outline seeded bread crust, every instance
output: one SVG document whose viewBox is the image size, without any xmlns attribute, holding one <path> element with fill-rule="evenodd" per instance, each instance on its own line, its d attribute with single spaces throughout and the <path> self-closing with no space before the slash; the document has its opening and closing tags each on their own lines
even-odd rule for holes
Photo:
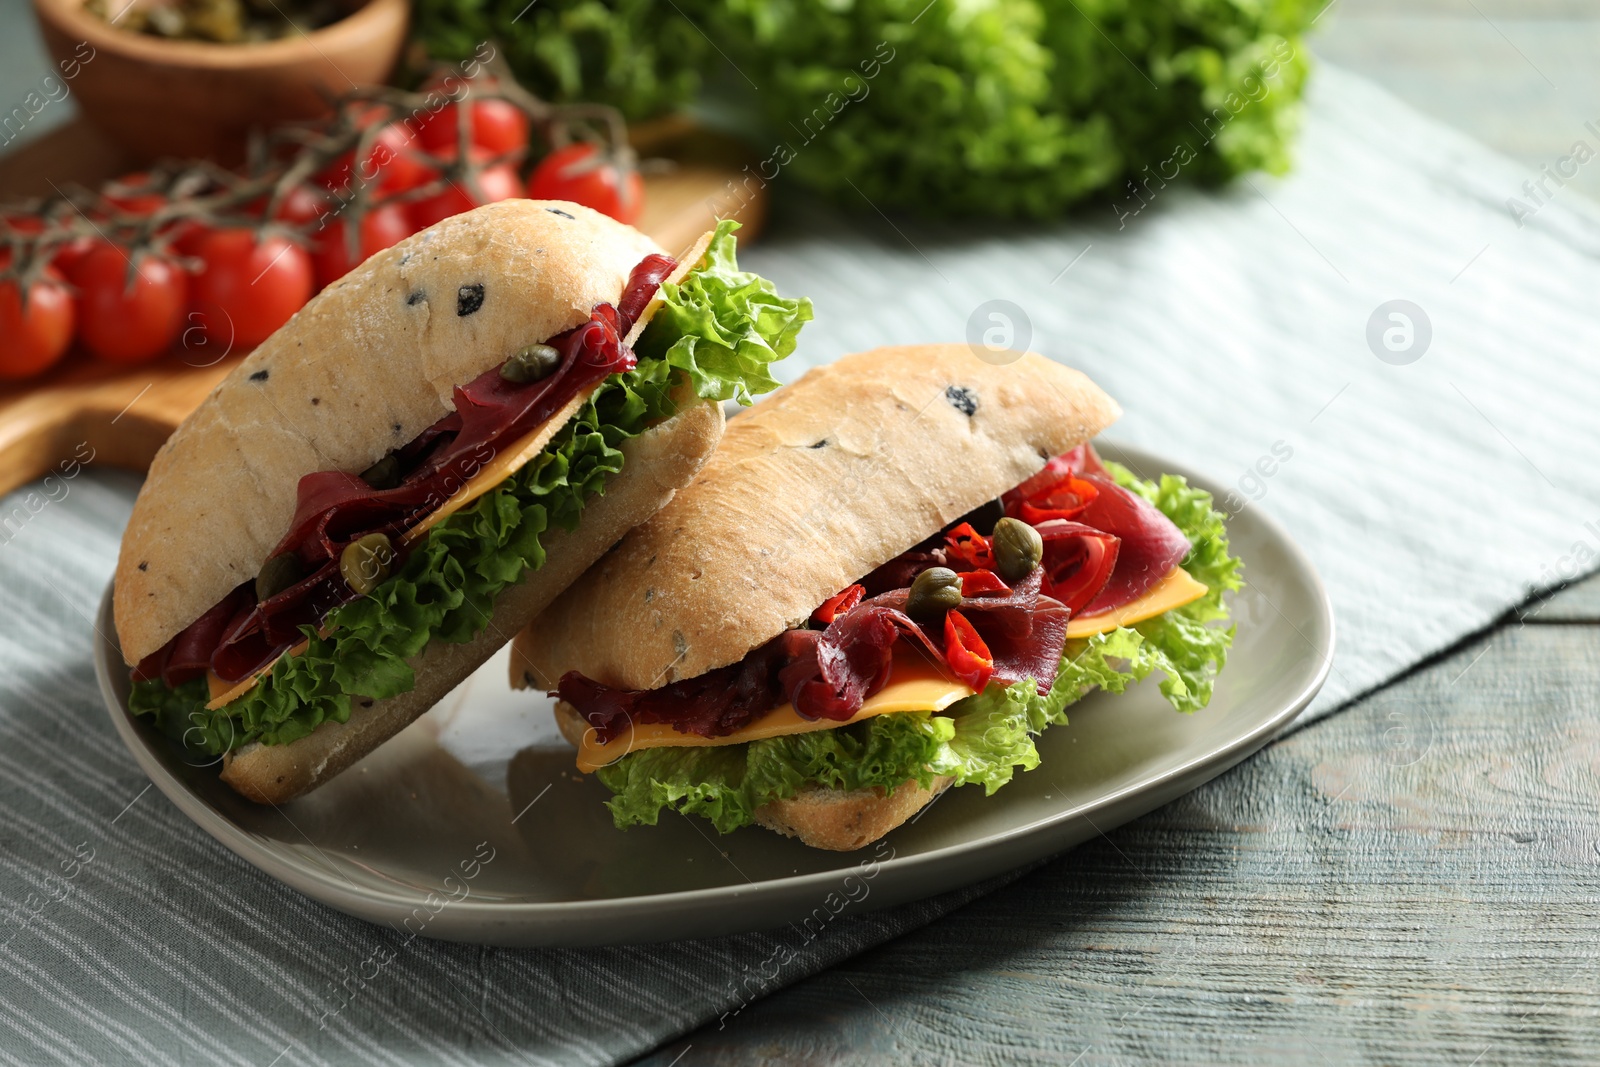
<svg viewBox="0 0 1600 1067">
<path fill-rule="evenodd" d="M 721 445 L 692 485 L 611 551 L 515 639 L 511 682 L 550 688 L 571 669 L 607 685 L 633 689 L 653 689 L 733 662 L 813 612 L 819 603 L 963 514 L 1023 482 L 1051 458 L 1093 438 L 1121 413 L 1115 402 L 1079 372 L 1030 353 L 1000 365 L 980 358 L 966 344 L 879 348 L 815 370 L 731 422 Z"/>
<path fill-rule="evenodd" d="M 810 847 L 834 851 L 852 851 L 873 843 L 912 818 L 930 804 L 954 782 L 951 776 L 939 776 L 926 789 L 914 781 L 903 783 L 889 796 L 879 788 L 843 791 L 811 783 L 791 798 L 770 803 L 757 809 L 754 816 L 757 824 L 784 835 L 796 838 Z"/>
<path fill-rule="evenodd" d="M 468 676 L 627 532 L 670 500 L 690 480 L 711 455 L 723 430 L 723 414 L 719 404 L 690 400 L 674 417 L 622 444 L 624 468 L 607 482 L 605 493 L 586 502 L 579 527 L 571 533 L 558 528 L 545 535 L 546 564 L 497 596 L 490 622 L 474 639 L 461 645 L 432 640 L 410 663 L 416 677 L 415 689 L 383 701 L 353 700 L 352 714 L 345 724 L 325 723 L 306 737 L 285 745 L 249 745 L 230 755 L 221 774 L 222 780 L 256 803 L 281 804 L 306 792 L 347 768 L 412 722 Z"/>
<path fill-rule="evenodd" d="M 522 348 L 576 326 L 602 301 L 616 302 L 634 265 L 659 248 L 640 232 L 581 206 L 563 202 L 512 200 L 483 207 L 437 224 L 374 256 L 313 299 L 241 363 L 183 423 L 156 455 L 124 536 L 116 574 L 115 622 L 125 658 L 132 665 L 156 650 L 258 570 L 289 525 L 301 476 L 326 469 L 357 473 L 452 410 L 452 391 Z"/>
</svg>

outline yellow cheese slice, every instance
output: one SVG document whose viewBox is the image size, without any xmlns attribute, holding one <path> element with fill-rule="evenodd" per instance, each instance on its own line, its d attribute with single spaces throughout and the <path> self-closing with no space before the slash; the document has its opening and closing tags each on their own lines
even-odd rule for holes
<svg viewBox="0 0 1600 1067">
<path fill-rule="evenodd" d="M 520 438 L 498 453 L 469 479 L 440 506 L 403 534 L 402 541 L 409 543 L 421 537 L 436 524 L 495 488 L 544 450 L 554 432 L 564 425 L 588 397 L 592 389 L 577 397 L 565 412 L 558 412 L 551 420 Z"/>
<path fill-rule="evenodd" d="M 280 655 L 258 671 L 237 682 L 231 683 L 222 679 L 213 672 L 207 671 L 207 678 L 210 700 L 206 706 L 208 710 L 215 710 L 230 703 L 246 693 L 258 683 L 260 679 L 270 673 L 278 661 L 286 657 L 301 654 L 309 647 L 309 640 L 303 640 Z"/>
<path fill-rule="evenodd" d="M 896 653 L 890 680 L 884 688 L 866 700 L 860 710 L 849 720 L 805 719 L 789 704 L 781 705 L 735 733 L 712 739 L 679 732 L 666 724 L 636 725 L 631 732 L 602 745 L 596 743 L 593 731 L 587 732 L 578 751 L 577 768 L 586 774 L 625 756 L 631 751 L 657 747 L 689 747 L 722 746 L 849 725 L 880 714 L 911 711 L 939 711 L 974 693 L 973 689 L 949 679 L 921 654 L 909 650 Z"/>
<path fill-rule="evenodd" d="M 912 651 L 899 651 L 896 655 L 890 680 L 883 690 L 866 700 L 861 709 L 848 721 L 806 720 L 789 704 L 784 704 L 740 730 L 722 737 L 708 738 L 680 732 L 665 724 L 636 725 L 630 733 L 603 745 L 596 742 L 592 730 L 584 738 L 577 757 L 578 769 L 587 774 L 635 750 L 659 747 L 698 747 L 727 745 L 844 726 L 884 713 L 941 711 L 974 692 L 971 688 L 948 679 L 924 657 Z M 1204 596 L 1209 588 L 1176 567 L 1157 586 L 1138 599 L 1113 611 L 1071 620 L 1067 632 L 1068 638 L 1081 638 L 1145 620 Z"/>
<path fill-rule="evenodd" d="M 1112 611 L 1089 616 L 1075 617 L 1068 622 L 1067 635 L 1068 639 L 1083 638 L 1140 622 L 1198 599 L 1208 592 L 1208 588 L 1179 567 L 1173 569 L 1160 583 L 1138 599 Z"/>
</svg>

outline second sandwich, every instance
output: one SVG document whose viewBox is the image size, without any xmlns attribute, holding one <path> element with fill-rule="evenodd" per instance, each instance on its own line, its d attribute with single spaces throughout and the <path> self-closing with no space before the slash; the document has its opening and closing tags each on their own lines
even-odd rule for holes
<svg viewBox="0 0 1600 1067">
<path fill-rule="evenodd" d="M 753 822 L 828 850 L 860 848 L 904 822 L 951 784 L 982 784 L 990 793 L 1040 761 L 1033 737 L 1066 718 L 1065 707 L 1095 688 L 1117 692 L 1157 671 L 1166 697 L 1181 712 L 1204 707 L 1231 640 L 1222 594 L 1240 584 L 1221 520 L 1208 494 L 1169 474 L 1150 481 L 1098 457 L 1089 441 L 1120 414 L 1116 404 L 1082 374 L 1031 354 L 999 367 L 951 345 L 879 349 L 816 370 L 731 423 L 721 446 L 691 485 L 596 564 L 516 638 L 512 660 L 513 683 L 554 689 L 562 732 L 579 748 L 578 767 L 607 785 L 617 825 L 654 824 L 663 808 L 706 817 L 724 832 Z"/>
</svg>

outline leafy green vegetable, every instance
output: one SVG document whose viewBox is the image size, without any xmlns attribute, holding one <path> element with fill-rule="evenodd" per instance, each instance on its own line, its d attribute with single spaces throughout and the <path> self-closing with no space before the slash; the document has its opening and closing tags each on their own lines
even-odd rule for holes
<svg viewBox="0 0 1600 1067">
<path fill-rule="evenodd" d="M 130 710 L 153 716 L 164 731 L 214 755 L 253 741 L 281 745 L 305 736 L 325 721 L 346 722 L 352 695 L 381 700 L 414 688 L 414 674 L 406 662 L 432 640 L 468 642 L 488 623 L 496 595 L 545 561 L 540 537 L 552 527 L 575 529 L 584 505 L 624 466 L 620 444 L 673 413 L 670 390 L 678 375 L 688 378 L 700 398 L 744 400 L 775 385 L 766 364 L 792 352 L 799 328 L 812 317 L 809 300 L 780 298 L 766 280 L 737 270 L 732 222 L 720 223 L 707 260 L 679 286 L 663 287 L 664 303 L 642 335 L 659 359 L 644 354 L 634 371 L 610 377 L 538 456 L 481 498 L 437 524 L 396 573 L 369 595 L 336 609 L 327 619 L 333 629 L 325 638 L 306 626 L 307 651 L 281 659 L 262 682 L 223 708 L 207 710 L 205 684 L 200 679 L 172 691 L 157 679 L 134 684 Z"/>
<path fill-rule="evenodd" d="M 550 102 L 597 102 L 617 106 L 630 119 L 644 119 L 686 105 L 699 85 L 699 72 L 709 48 L 705 37 L 672 5 L 643 0 L 539 0 L 418 0 L 412 6 L 413 31 L 434 60 L 461 62 L 475 56 L 485 41 L 494 43 L 521 84 Z"/>
<path fill-rule="evenodd" d="M 1098 192 L 1134 211 L 1177 177 L 1216 182 L 1248 168 L 1285 169 L 1307 62 L 1299 36 L 1318 6 L 1306 0 L 942 0 L 788 0 L 723 0 L 703 5 L 720 47 L 763 71 L 759 91 L 747 94 L 764 119 L 774 164 L 860 208 L 862 202 L 949 215 L 1050 217 Z"/>
<path fill-rule="evenodd" d="M 637 349 L 641 358 L 656 358 L 687 373 L 701 397 L 751 403 L 751 393 L 769 392 L 780 384 L 770 373 L 770 364 L 793 353 L 800 325 L 813 319 L 812 305 L 808 299 L 792 300 L 778 296 L 770 282 L 756 274 L 739 271 L 735 255 L 734 222 L 721 222 L 700 267 L 680 284 L 662 283 L 664 303 L 656 312 Z"/>
<path fill-rule="evenodd" d="M 717 86 L 709 111 L 751 138 L 763 161 L 749 171 L 765 183 L 785 171 L 861 210 L 866 204 L 953 215 L 1049 217 L 1098 194 L 1125 220 L 1177 179 L 1216 183 L 1248 169 L 1286 170 L 1308 66 L 1303 34 L 1322 0 L 684 0 L 666 5 L 639 0 L 477 0 L 419 0 L 415 32 L 436 58 L 464 60 L 485 40 L 499 41 L 520 80 L 553 100 L 590 99 L 617 104 L 632 119 L 688 105 L 704 69 Z"/>
<path fill-rule="evenodd" d="M 1032 770 L 1040 761 L 1032 736 L 1066 720 L 1065 708 L 1096 687 L 1115 694 L 1156 671 L 1164 675 L 1160 690 L 1177 711 L 1192 712 L 1206 705 L 1235 631 L 1206 624 L 1227 617 L 1222 594 L 1240 587 L 1239 560 L 1229 555 L 1223 516 L 1212 508 L 1212 495 L 1168 474 L 1156 483 L 1142 481 L 1117 464 L 1106 464 L 1115 481 L 1151 501 L 1180 527 L 1194 546 L 1182 565 L 1210 590 L 1203 598 L 1142 623 L 1068 644 L 1052 692 L 1042 697 L 1030 681 L 991 687 L 940 714 L 898 713 L 877 716 L 851 726 L 719 747 L 645 749 L 631 754 L 595 773 L 615 795 L 609 803 L 616 825 L 655 824 L 663 807 L 705 816 L 724 832 L 749 824 L 760 805 L 793 796 L 811 782 L 843 790 L 879 786 L 889 791 L 913 779 L 926 787 L 933 776 L 951 775 L 959 785 L 981 783 L 989 795 L 1012 779 L 1016 769 Z"/>
<path fill-rule="evenodd" d="M 816 781 L 841 790 L 881 787 L 890 792 L 913 778 L 928 786 L 935 772 L 929 770 L 956 729 L 949 718 L 911 713 L 880 716 L 853 726 L 782 737 L 741 745 L 641 750 L 595 772 L 616 795 L 609 803 L 616 825 L 655 824 L 663 807 L 709 818 L 722 833 L 753 822 L 754 810 L 768 800 L 792 796 L 808 782 Z"/>
</svg>

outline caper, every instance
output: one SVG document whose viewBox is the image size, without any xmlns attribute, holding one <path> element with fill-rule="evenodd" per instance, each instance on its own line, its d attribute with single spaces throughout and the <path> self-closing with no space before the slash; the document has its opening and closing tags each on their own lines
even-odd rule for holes
<svg viewBox="0 0 1600 1067">
<path fill-rule="evenodd" d="M 258 602 L 268 599 L 296 584 L 304 577 L 304 571 L 297 556 L 292 551 L 272 558 L 265 562 L 258 573 L 255 584 L 255 590 Z"/>
<path fill-rule="evenodd" d="M 400 481 L 400 466 L 398 458 L 390 453 L 379 460 L 360 474 L 360 478 L 373 489 L 384 490 L 396 487 Z"/>
<path fill-rule="evenodd" d="M 951 609 L 959 608 L 962 602 L 962 581 L 953 570 L 943 567 L 931 567 L 919 573 L 911 585 L 905 609 L 908 615 L 921 620 L 937 619 Z"/>
<path fill-rule="evenodd" d="M 389 538 L 381 532 L 368 533 L 345 547 L 340 556 L 340 571 L 348 586 L 356 593 L 366 595 L 378 586 L 390 573 L 395 554 Z"/>
<path fill-rule="evenodd" d="M 1016 583 L 1031 574 L 1040 563 L 1043 553 L 1043 538 L 1033 526 L 1016 518 L 1005 517 L 998 520 L 993 529 L 991 541 L 996 563 L 996 571 L 1006 583 Z"/>
<path fill-rule="evenodd" d="M 554 372 L 560 364 L 560 352 L 549 344 L 531 344 L 520 350 L 503 364 L 500 370 L 501 376 L 508 381 L 520 384 L 542 380 Z"/>
</svg>

